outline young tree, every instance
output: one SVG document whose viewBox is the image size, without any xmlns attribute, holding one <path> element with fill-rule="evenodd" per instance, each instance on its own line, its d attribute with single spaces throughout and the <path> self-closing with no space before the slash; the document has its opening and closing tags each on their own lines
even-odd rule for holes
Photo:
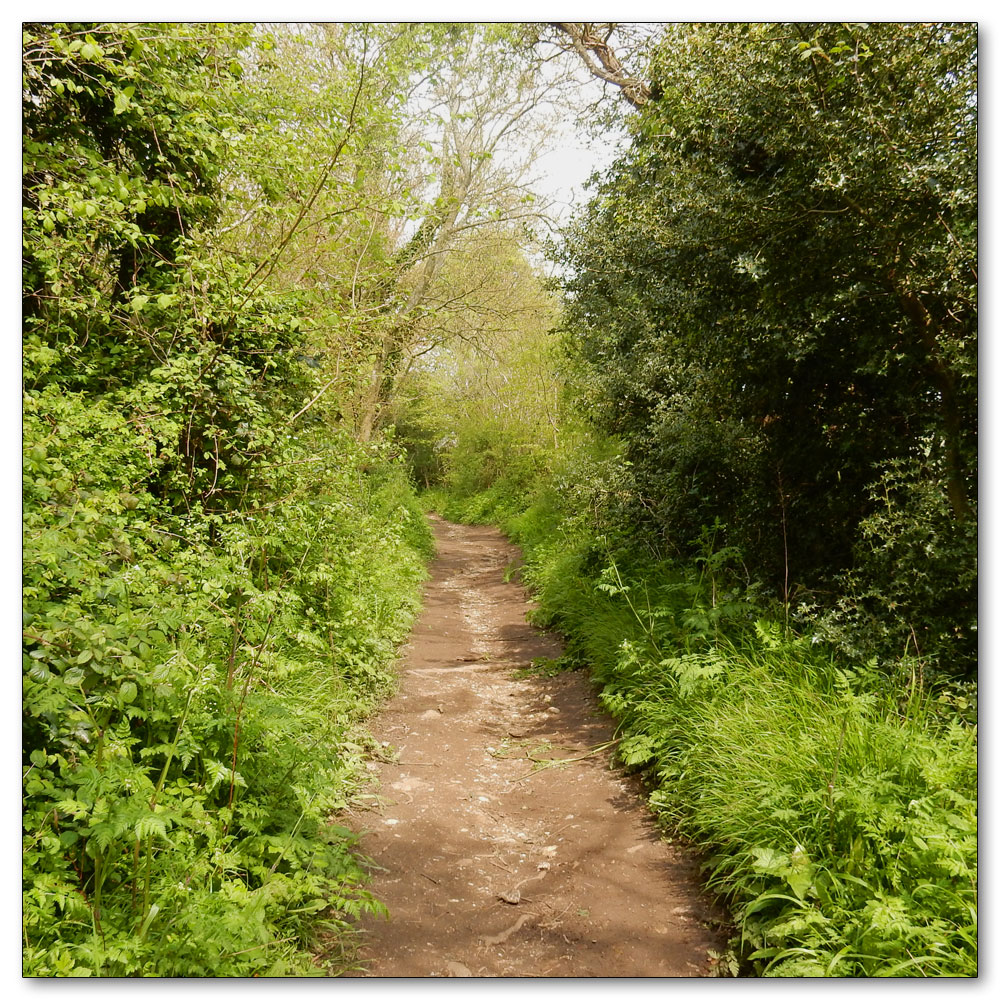
<svg viewBox="0 0 1000 1000">
<path fill-rule="evenodd" d="M 420 166 L 423 201 L 419 213 L 412 213 L 408 238 L 392 253 L 368 300 L 379 312 L 380 336 L 368 390 L 359 408 L 358 428 L 364 440 L 379 423 L 399 377 L 417 355 L 446 336 L 474 330 L 477 320 L 463 326 L 462 315 L 483 279 L 471 271 L 445 267 L 454 255 L 475 255 L 486 260 L 496 242 L 515 239 L 525 247 L 533 241 L 532 227 L 546 210 L 532 190 L 532 170 L 547 129 L 547 120 L 565 77 L 540 72 L 535 58 L 491 27 L 450 25 L 437 40 L 449 52 L 413 99 L 423 121 L 421 144 L 427 156 Z M 456 285 L 456 276 L 465 272 L 470 282 L 464 290 Z M 447 292 L 441 285 L 447 272 Z"/>
</svg>

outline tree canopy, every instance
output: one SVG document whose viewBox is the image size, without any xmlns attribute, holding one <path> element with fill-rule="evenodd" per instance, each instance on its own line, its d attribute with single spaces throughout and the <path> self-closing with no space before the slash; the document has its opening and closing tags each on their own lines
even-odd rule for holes
<svg viewBox="0 0 1000 1000">
<path fill-rule="evenodd" d="M 891 612 L 893 642 L 909 635 L 956 671 L 970 670 L 975 656 L 976 350 L 976 31 L 970 25 L 731 25 L 668 28 L 653 58 L 652 99 L 632 121 L 633 145 L 607 174 L 564 248 L 569 335 L 582 364 L 581 391 L 598 426 L 623 438 L 637 488 L 628 514 L 658 533 L 666 545 L 690 550 L 702 526 L 719 518 L 729 541 L 790 600 L 797 587 L 828 592 L 835 576 L 856 596 L 852 607 Z"/>
</svg>

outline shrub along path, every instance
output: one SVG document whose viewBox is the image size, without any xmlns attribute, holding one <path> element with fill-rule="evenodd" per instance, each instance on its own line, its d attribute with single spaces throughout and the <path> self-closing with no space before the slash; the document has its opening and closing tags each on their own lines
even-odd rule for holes
<svg viewBox="0 0 1000 1000">
<path fill-rule="evenodd" d="M 711 976 L 710 950 L 724 945 L 717 913 L 699 891 L 696 864 L 679 849 L 663 840 L 644 807 L 639 783 L 611 767 L 613 724 L 598 708 L 587 678 L 582 673 L 524 674 L 534 659 L 558 657 L 560 645 L 525 622 L 529 604 L 521 587 L 504 579 L 518 551 L 493 528 L 451 524 L 434 517 L 438 553 L 425 594 L 425 604 L 402 663 L 401 690 L 381 714 L 376 731 L 394 762 L 381 764 L 371 810 L 353 814 L 354 828 L 365 831 L 361 848 L 376 864 L 372 890 L 389 908 L 390 920 L 369 918 L 363 922 L 365 969 L 373 976 Z"/>
</svg>

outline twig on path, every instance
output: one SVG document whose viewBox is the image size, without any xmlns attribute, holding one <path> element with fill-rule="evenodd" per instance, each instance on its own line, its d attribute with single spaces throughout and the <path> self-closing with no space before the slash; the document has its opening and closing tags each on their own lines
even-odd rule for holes
<svg viewBox="0 0 1000 1000">
<path fill-rule="evenodd" d="M 542 880 L 547 876 L 549 869 L 544 867 L 539 874 L 527 877 L 518 882 L 514 889 L 516 890 L 529 882 Z"/>
<path fill-rule="evenodd" d="M 585 753 L 577 756 L 564 758 L 537 758 L 526 752 L 525 757 L 530 760 L 534 761 L 536 765 L 530 771 L 514 780 L 519 782 L 547 768 L 581 761 L 603 751 L 620 742 L 622 738 L 617 738 L 594 747 Z"/>
<path fill-rule="evenodd" d="M 538 875 L 530 876 L 523 879 L 510 889 L 505 892 L 497 893 L 497 898 L 502 901 L 511 905 L 517 905 L 522 902 L 532 902 L 527 897 L 523 897 L 520 892 L 520 888 L 528 882 L 537 881 L 543 879 L 548 873 L 548 867 L 545 867 Z"/>
</svg>

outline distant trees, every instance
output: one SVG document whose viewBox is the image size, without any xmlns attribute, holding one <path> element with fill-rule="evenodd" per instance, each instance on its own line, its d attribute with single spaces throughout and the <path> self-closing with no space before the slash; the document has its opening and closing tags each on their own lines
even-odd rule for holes
<svg viewBox="0 0 1000 1000">
<path fill-rule="evenodd" d="M 637 489 L 624 514 L 657 534 L 665 546 L 689 552 L 704 525 L 721 520 L 725 539 L 790 602 L 823 605 L 832 635 L 879 637 L 865 647 L 917 651 L 950 672 L 967 673 L 975 662 L 977 79 L 977 37 L 974 25 L 731 24 L 670 26 L 654 52 L 650 100 L 632 120 L 633 146 L 610 171 L 565 244 L 567 327 L 581 365 L 581 391 L 597 425 L 623 439 Z"/>
<path fill-rule="evenodd" d="M 257 261 L 259 286 L 284 293 L 296 288 L 312 357 L 326 390 L 317 410 L 347 423 L 362 440 L 371 440 L 390 418 L 395 393 L 418 356 L 453 337 L 475 337 L 494 251 L 511 243 L 529 246 L 546 209 L 532 189 L 534 165 L 549 130 L 566 71 L 541 71 L 539 57 L 509 27 L 467 24 L 363 24 L 272 26 L 273 48 L 248 62 L 243 105 L 260 124 L 259 138 L 231 168 L 224 239 L 233 254 Z M 483 261 L 482 272 L 457 263 L 462 259 Z"/>
<path fill-rule="evenodd" d="M 482 325 L 484 290 L 501 293 L 506 282 L 497 276 L 492 256 L 507 257 L 510 245 L 528 246 L 533 240 L 533 229 L 544 209 L 531 187 L 532 169 L 546 134 L 553 96 L 559 90 L 562 74 L 540 74 L 535 56 L 497 27 L 462 25 L 431 33 L 429 43 L 437 54 L 433 70 L 412 96 L 409 111 L 418 124 L 409 130 L 414 153 L 408 164 L 409 185 L 402 196 L 407 224 L 404 238 L 396 244 L 362 300 L 362 306 L 377 313 L 379 329 L 367 390 L 355 405 L 360 436 L 367 439 L 391 412 L 393 392 L 418 355 L 454 338 L 472 340 Z"/>
<path fill-rule="evenodd" d="M 519 462 L 527 469 L 543 468 L 567 429 L 562 383 L 560 341 L 551 334 L 559 319 L 559 303 L 512 239 L 493 241 L 484 260 L 478 240 L 468 253 L 454 253 L 444 267 L 442 289 L 453 283 L 468 290 L 464 311 L 457 319 L 461 326 L 442 333 L 439 346 L 422 355 L 389 414 L 397 431 L 405 440 L 417 478 L 424 485 L 433 485 L 444 475 L 466 477 L 469 491 L 486 487 L 501 470 L 509 473 Z"/>
</svg>

